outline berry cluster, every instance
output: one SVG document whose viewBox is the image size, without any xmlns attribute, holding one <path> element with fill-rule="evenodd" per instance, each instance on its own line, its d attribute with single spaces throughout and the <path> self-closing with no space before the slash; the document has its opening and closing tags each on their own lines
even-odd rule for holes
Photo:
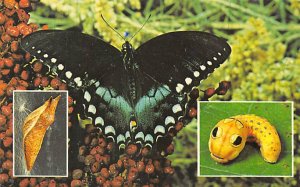
<svg viewBox="0 0 300 187">
<path fill-rule="evenodd" d="M 138 185 L 153 186 L 162 185 L 166 175 L 172 174 L 174 171 L 171 165 L 171 161 L 160 155 L 159 154 L 155 155 L 146 147 L 140 148 L 139 145 L 133 144 L 127 145 L 123 154 L 115 160 L 114 158 L 116 153 L 114 142 L 108 142 L 104 136 L 98 128 L 91 124 L 88 124 L 85 129 L 86 133 L 83 143 L 79 148 L 78 161 L 82 163 L 79 167 L 73 170 L 71 186 L 82 185 L 87 185 L 94 186 L 98 185 L 103 186 L 129 186 Z M 171 143 L 166 150 L 166 155 L 173 153 L 174 148 Z"/>
</svg>

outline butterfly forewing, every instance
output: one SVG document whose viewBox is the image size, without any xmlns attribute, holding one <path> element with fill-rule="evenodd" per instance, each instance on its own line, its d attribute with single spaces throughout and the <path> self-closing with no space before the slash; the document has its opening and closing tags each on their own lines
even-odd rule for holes
<svg viewBox="0 0 300 187">
<path fill-rule="evenodd" d="M 83 34 L 79 32 L 71 31 L 66 31 L 50 30 L 48 31 L 38 31 L 31 34 L 22 40 L 21 46 L 32 55 L 41 60 L 47 63 L 52 67 L 56 67 L 57 74 L 61 75 L 63 78 L 72 80 L 78 77 L 83 77 L 87 76 L 91 79 L 98 79 L 111 71 L 114 71 L 114 68 L 122 63 L 121 52 L 109 44 L 101 40 L 86 34 Z"/>
<path fill-rule="evenodd" d="M 179 32 L 173 32 L 161 35 L 148 41 L 140 46 L 136 51 L 136 56 L 139 61 L 139 68 L 145 75 L 151 77 L 158 82 L 169 85 L 170 89 L 176 93 L 182 93 L 189 92 L 193 86 L 198 86 L 200 81 L 204 79 L 225 61 L 228 57 L 231 51 L 231 49 L 224 39 L 218 37 L 208 33 L 195 31 L 181 31 Z"/>
</svg>

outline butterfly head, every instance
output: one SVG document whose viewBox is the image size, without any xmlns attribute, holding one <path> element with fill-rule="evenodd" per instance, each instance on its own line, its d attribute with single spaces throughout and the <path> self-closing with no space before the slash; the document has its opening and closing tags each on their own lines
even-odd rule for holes
<svg viewBox="0 0 300 187">
<path fill-rule="evenodd" d="M 123 55 L 127 53 L 131 53 L 133 51 L 133 47 L 132 46 L 129 42 L 130 41 L 125 41 L 125 42 L 122 46 L 122 51 Z"/>
</svg>

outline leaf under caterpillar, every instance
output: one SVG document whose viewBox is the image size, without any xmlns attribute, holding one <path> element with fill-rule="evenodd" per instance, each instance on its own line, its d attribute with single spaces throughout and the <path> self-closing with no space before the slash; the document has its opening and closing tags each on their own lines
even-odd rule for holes
<svg viewBox="0 0 300 187">
<path fill-rule="evenodd" d="M 28 115 L 24 121 L 23 126 L 23 145 L 26 163 L 27 169 L 27 171 L 31 171 L 41 147 L 42 143 L 48 127 L 54 122 L 56 108 L 60 99 L 60 95 L 53 99 L 51 97 L 41 106 Z"/>
</svg>

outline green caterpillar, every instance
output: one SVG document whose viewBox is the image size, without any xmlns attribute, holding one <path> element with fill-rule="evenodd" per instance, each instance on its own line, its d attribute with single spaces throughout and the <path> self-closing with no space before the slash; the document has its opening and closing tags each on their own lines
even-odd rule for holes
<svg viewBox="0 0 300 187">
<path fill-rule="evenodd" d="M 275 128 L 270 123 L 267 119 L 258 116 L 252 115 L 237 115 L 220 121 L 216 125 L 211 132 L 209 143 L 209 149 L 211 153 L 211 157 L 216 161 L 220 163 L 226 163 L 236 158 L 241 152 L 245 145 L 246 141 L 255 141 L 260 147 L 261 154 L 265 161 L 271 163 L 276 163 L 280 154 L 281 150 L 281 144 L 279 136 Z"/>
</svg>

